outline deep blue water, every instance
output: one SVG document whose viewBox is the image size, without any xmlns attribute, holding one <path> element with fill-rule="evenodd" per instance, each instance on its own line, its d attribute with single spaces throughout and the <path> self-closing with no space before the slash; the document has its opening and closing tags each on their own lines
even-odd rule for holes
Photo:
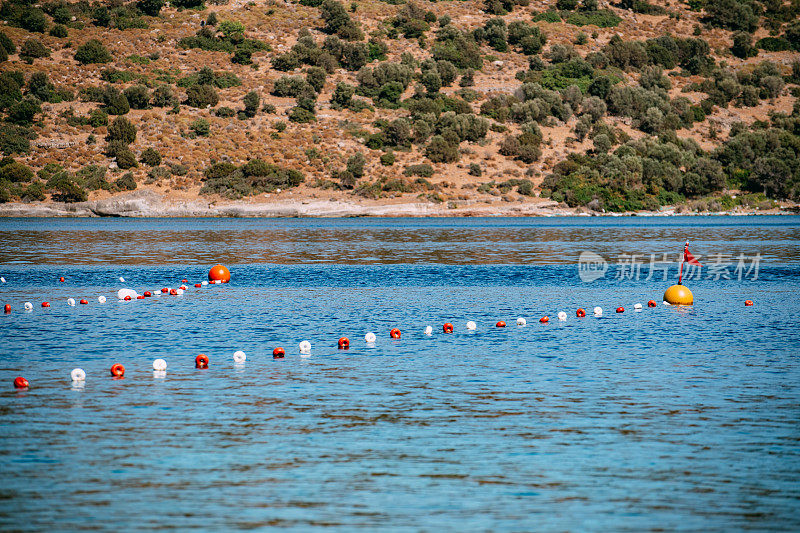
<svg viewBox="0 0 800 533">
<path fill-rule="evenodd" d="M 552 531 L 730 530 L 781 531 L 800 530 L 800 217 L 680 218 L 222 220 L 0 220 L 0 304 L 11 303 L 13 313 L 0 319 L 0 530 L 193 530 L 213 531 L 264 528 L 361 530 Z M 676 264 L 650 275 L 650 257 L 670 253 L 674 262 L 686 239 L 706 267 L 684 283 L 695 293 L 692 308 L 663 307 L 660 296 L 677 275 Z M 191 282 L 186 294 L 118 303 L 116 289 L 154 290 L 178 286 L 184 277 Z M 588 250 L 609 261 L 605 278 L 581 282 L 578 256 Z M 231 266 L 231 284 L 194 288 L 217 260 Z M 150 364 L 159 357 L 168 361 L 166 377 L 155 377 Z M 112 380 L 108 370 L 115 361 L 126 365 L 126 379 Z M 87 372 L 86 384 L 74 386 L 68 372 L 78 366 Z M 10 382 L 19 374 L 31 381 L 29 391 L 15 391 Z M 633 254 L 642 262 L 638 278 L 623 266 Z M 210 369 L 194 369 L 197 353 L 210 355 Z M 302 339 L 312 343 L 311 357 L 301 357 L 296 347 Z M 244 366 L 232 363 L 235 349 L 248 353 Z M 348 335 L 352 349 L 339 352 L 336 340 Z M 720 279 L 708 279 L 708 265 L 720 264 Z M 89 299 L 89 305 L 66 306 L 68 297 Z M 286 348 L 286 360 L 272 360 L 275 346 Z M 368 347 L 362 336 L 372 330 L 379 339 Z M 392 326 L 403 330 L 400 341 L 388 338 Z M 445 321 L 455 324 L 452 336 L 440 333 Z M 590 316 L 595 305 L 605 310 L 601 319 Z M 588 318 L 575 318 L 576 307 L 587 309 Z M 569 314 L 566 323 L 555 319 L 561 309 Z M 516 317 L 526 317 L 528 326 L 516 327 Z M 739 255 L 746 269 L 736 272 Z"/>
</svg>

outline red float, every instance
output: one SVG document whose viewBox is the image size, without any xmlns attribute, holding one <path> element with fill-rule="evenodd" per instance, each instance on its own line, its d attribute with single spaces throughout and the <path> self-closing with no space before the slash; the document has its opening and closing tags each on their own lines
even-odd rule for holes
<svg viewBox="0 0 800 533">
<path fill-rule="evenodd" d="M 182 279 L 181 281 L 182 283 L 186 283 L 189 281 L 186 279 Z"/>
<path fill-rule="evenodd" d="M 203 354 L 199 354 L 196 358 L 195 361 L 196 364 L 196 368 L 201 369 L 207 369 L 209 365 L 209 357 Z"/>
<path fill-rule="evenodd" d="M 59 280 L 59 282 L 63 282 L 61 283 L 65 282 L 65 278 L 64 277 L 60 277 Z"/>
<path fill-rule="evenodd" d="M 48 302 L 42 302 L 41 306 L 44 308 L 48 308 L 50 307 L 50 303 Z"/>
<path fill-rule="evenodd" d="M 281 347 L 276 347 L 273 351 L 273 358 L 276 359 L 281 359 L 285 357 L 285 350 Z"/>
<path fill-rule="evenodd" d="M 81 299 L 79 303 L 85 305 L 89 304 L 88 303 L 88 300 L 84 299 Z"/>
<path fill-rule="evenodd" d="M 143 294 L 144 297 L 151 297 L 152 295 L 153 294 L 149 291 L 145 291 Z"/>
<path fill-rule="evenodd" d="M 657 303 L 653 300 L 649 300 L 648 303 L 648 307 L 656 307 L 657 305 Z"/>
<path fill-rule="evenodd" d="M 137 299 L 141 300 L 145 299 L 145 296 L 143 295 L 139 295 L 138 294 Z"/>
<path fill-rule="evenodd" d="M 5 314 L 10 314 L 11 312 L 11 305 L 9 304 L 5 304 L 4 308 Z"/>
<path fill-rule="evenodd" d="M 195 286 L 195 288 L 201 288 L 202 284 L 201 286 L 201 283 L 197 283 L 193 286 Z"/>
<path fill-rule="evenodd" d="M 18 389 L 24 389 L 29 387 L 29 383 L 28 380 L 23 377 L 19 376 L 14 379 L 14 387 Z"/>
<path fill-rule="evenodd" d="M 349 349 L 350 343 L 349 339 L 347 337 L 343 337 L 338 340 L 338 348 L 341 350 L 345 350 Z"/>
<path fill-rule="evenodd" d="M 452 333 L 453 331 L 453 325 L 450 323 L 445 323 L 443 326 L 443 332 L 446 333 Z"/>
<path fill-rule="evenodd" d="M 506 327 L 506 323 L 503 321 L 499 321 L 496 323 L 496 327 L 501 328 Z"/>
<path fill-rule="evenodd" d="M 548 316 L 544 316 L 539 319 L 539 322 L 544 324 L 549 322 L 549 318 Z"/>
<path fill-rule="evenodd" d="M 616 308 L 616 313 L 623 313 L 624 311 L 624 307 L 620 306 L 621 307 Z"/>
<path fill-rule="evenodd" d="M 209 281 L 213 282 L 217 282 L 226 283 L 230 281 L 231 274 L 226 266 L 218 264 L 210 269 L 208 276 Z"/>
<path fill-rule="evenodd" d="M 169 294 L 174 296 L 178 294 L 176 289 L 170 289 Z"/>
<path fill-rule="evenodd" d="M 576 316 L 580 318 L 582 318 L 586 316 L 586 313 L 584 309 L 580 308 L 578 308 L 576 312 Z"/>
<path fill-rule="evenodd" d="M 131 296 L 127 295 L 124 298 L 125 301 L 130 301 L 132 300 Z"/>
<path fill-rule="evenodd" d="M 394 339 L 400 339 L 401 337 L 401 333 L 399 329 L 395 328 L 394 328 L 390 330 L 390 337 Z"/>
<path fill-rule="evenodd" d="M 113 378 L 123 378 L 125 373 L 125 369 L 123 365 L 118 363 L 111 366 L 110 372 Z"/>
<path fill-rule="evenodd" d="M 745 306 L 752 306 L 753 304 L 752 300 L 746 300 L 745 302 Z"/>
</svg>

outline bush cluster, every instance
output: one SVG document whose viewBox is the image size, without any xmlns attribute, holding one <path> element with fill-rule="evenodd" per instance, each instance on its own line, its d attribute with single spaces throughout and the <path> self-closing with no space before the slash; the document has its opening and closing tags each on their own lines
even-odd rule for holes
<svg viewBox="0 0 800 533">
<path fill-rule="evenodd" d="M 274 191 L 279 188 L 285 189 L 297 186 L 305 180 L 303 173 L 293 169 L 285 169 L 265 162 L 259 159 L 253 159 L 240 167 L 226 162 L 214 164 L 205 170 L 203 179 L 204 185 L 201 190 L 201 194 L 218 194 L 227 198 L 236 199 L 261 193 Z"/>
</svg>

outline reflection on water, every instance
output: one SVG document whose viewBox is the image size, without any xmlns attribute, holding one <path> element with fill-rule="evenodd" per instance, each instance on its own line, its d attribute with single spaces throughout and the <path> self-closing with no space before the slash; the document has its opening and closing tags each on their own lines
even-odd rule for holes
<svg viewBox="0 0 800 533">
<path fill-rule="evenodd" d="M 160 219 L 150 220 L 108 219 L 100 220 L 0 219 L 0 264 L 172 264 L 179 263 L 202 264 L 218 261 L 232 264 L 255 263 L 297 264 L 318 263 L 377 264 L 404 263 L 485 264 L 574 264 L 580 251 L 590 250 L 611 260 L 623 254 L 644 256 L 680 253 L 682 242 L 691 239 L 695 255 L 721 254 L 754 256 L 759 253 L 765 262 L 799 262 L 800 217 L 770 217 L 577 218 L 499 219 L 237 219 Z"/>
<path fill-rule="evenodd" d="M 0 530 L 259 530 L 558 531 L 800 531 L 800 328 L 797 218 L 766 219 L 440 220 L 55 220 L 0 220 L 0 303 L 13 303 L 12 314 L 0 317 Z M 693 280 L 696 305 L 689 310 L 664 306 L 632 313 L 633 303 L 659 298 L 666 284 L 658 279 L 602 280 L 581 284 L 574 262 L 584 248 L 603 254 L 674 252 L 688 236 L 698 256 L 714 252 L 761 254 L 767 258 L 757 280 Z M 120 275 L 139 292 L 203 279 L 211 262 L 231 263 L 232 284 L 191 289 L 183 296 L 116 302 Z M 604 318 L 575 319 L 576 307 L 606 309 Z M 126 366 L 125 380 L 112 380 L 108 368 L 118 361 Z M 68 374 L 76 366 L 86 370 L 87 382 L 73 385 Z M 8 384 L 22 374 L 33 386 L 17 393 Z M 210 356 L 210 369 L 194 369 L 197 353 Z M 301 357 L 296 346 L 302 339 L 312 342 L 311 356 Z M 335 341 L 344 334 L 351 339 L 350 351 L 338 351 Z M 274 361 L 270 353 L 276 345 L 286 348 L 286 360 Z M 89 305 L 66 306 L 67 297 L 88 298 Z M 167 360 L 167 372 L 152 371 L 155 358 Z M 446 320 L 456 325 L 453 335 L 439 333 Z M 247 353 L 246 363 L 233 363 L 236 349 Z M 377 333 L 374 346 L 363 342 L 367 331 Z M 32 313 L 21 312 L 24 300 L 36 303 Z M 560 309 L 569 312 L 566 323 L 553 319 Z M 527 317 L 528 327 L 513 327 L 517 316 Z M 389 339 L 393 326 L 402 330 L 402 339 Z M 37 307 L 44 298 L 53 303 L 48 311 Z"/>
</svg>

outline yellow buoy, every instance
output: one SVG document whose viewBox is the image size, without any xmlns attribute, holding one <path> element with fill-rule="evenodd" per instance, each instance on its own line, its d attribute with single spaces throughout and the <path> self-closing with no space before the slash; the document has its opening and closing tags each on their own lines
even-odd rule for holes
<svg viewBox="0 0 800 533">
<path fill-rule="evenodd" d="M 693 294 L 688 288 L 679 284 L 668 287 L 664 294 L 664 301 L 672 305 L 693 305 Z"/>
</svg>

